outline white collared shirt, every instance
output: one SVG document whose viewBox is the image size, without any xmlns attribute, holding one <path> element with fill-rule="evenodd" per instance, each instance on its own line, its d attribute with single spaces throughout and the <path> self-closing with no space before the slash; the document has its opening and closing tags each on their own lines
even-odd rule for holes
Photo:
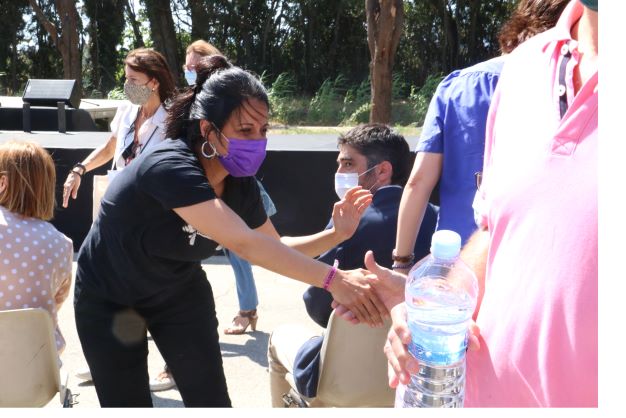
<svg viewBox="0 0 626 418">
<path fill-rule="evenodd" d="M 122 169 L 126 164 L 122 154 L 124 150 L 134 139 L 134 135 L 130 131 L 140 109 L 140 105 L 134 105 L 128 101 L 124 101 L 122 105 L 119 107 L 111 124 L 111 132 L 117 138 L 114 159 L 113 169 Z M 165 139 L 165 121 L 167 113 L 161 104 L 152 116 L 143 122 L 138 134 L 139 144 L 140 142 L 139 153 L 161 142 Z"/>
</svg>

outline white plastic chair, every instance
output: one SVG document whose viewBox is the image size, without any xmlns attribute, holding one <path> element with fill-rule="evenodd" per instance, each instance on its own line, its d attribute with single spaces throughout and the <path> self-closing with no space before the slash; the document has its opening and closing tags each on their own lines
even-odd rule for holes
<svg viewBox="0 0 626 418">
<path fill-rule="evenodd" d="M 67 387 L 67 373 L 62 382 L 58 361 L 58 356 L 55 342 L 53 321 L 47 311 L 37 308 L 0 311 L 0 407 L 41 407 L 47 405 L 58 392 L 60 403 L 65 407 L 72 407 L 72 396 L 70 391 Z"/>
<path fill-rule="evenodd" d="M 283 396 L 286 406 L 313 407 L 394 407 L 395 392 L 388 386 L 387 361 L 383 349 L 391 323 L 388 319 L 382 328 L 372 328 L 365 324 L 354 325 L 335 315 L 333 310 L 326 330 L 321 352 L 320 372 L 316 398 L 307 398 L 298 393 L 291 372 L 286 377 L 292 388 L 289 393 Z"/>
</svg>

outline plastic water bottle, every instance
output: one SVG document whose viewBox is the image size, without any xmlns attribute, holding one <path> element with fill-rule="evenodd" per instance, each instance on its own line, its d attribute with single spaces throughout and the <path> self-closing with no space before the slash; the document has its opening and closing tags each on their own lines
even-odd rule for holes
<svg viewBox="0 0 626 418">
<path fill-rule="evenodd" d="M 465 354 L 467 346 L 468 326 L 477 302 L 478 286 L 476 276 L 459 258 L 461 238 L 455 231 L 439 230 L 433 235 L 431 245 L 431 255 L 410 270 L 405 289 L 407 320 L 412 339 L 408 350 L 419 361 L 419 371 L 413 375 L 407 385 L 400 384 L 397 388 L 395 406 L 404 408 L 415 407 L 462 407 L 464 399 L 465 369 Z"/>
</svg>

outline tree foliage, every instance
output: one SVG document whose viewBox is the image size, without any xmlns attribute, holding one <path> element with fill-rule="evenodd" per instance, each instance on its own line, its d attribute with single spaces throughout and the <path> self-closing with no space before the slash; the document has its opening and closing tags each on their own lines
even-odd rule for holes
<svg viewBox="0 0 626 418">
<path fill-rule="evenodd" d="M 76 6 L 76 2 L 72 0 L 54 0 L 54 2 L 41 0 L 29 0 L 29 4 L 38 21 L 48 34 L 51 42 L 62 58 L 63 72 L 63 78 L 68 79 L 76 79 L 80 92 L 82 88 L 82 43 L 80 37 L 82 30 L 82 24 Z"/>
<path fill-rule="evenodd" d="M 121 61 L 116 47 L 121 41 L 125 23 L 124 18 L 125 0 L 84 0 L 84 12 L 90 21 L 87 30 L 89 35 L 88 58 L 90 71 L 86 75 L 87 83 L 85 83 L 88 89 L 103 92 L 113 89 L 116 85 L 116 70 Z"/>
<path fill-rule="evenodd" d="M 15 1 L 12 8 L 3 0 L 0 4 L 0 36 L 0 82 L 6 86 L 7 93 L 11 94 L 19 88 L 19 80 L 18 75 L 24 68 L 24 63 L 19 61 L 17 48 L 20 41 L 25 35 L 23 31 L 26 23 L 20 18 L 28 5 L 27 0 L 23 0 Z"/>
<path fill-rule="evenodd" d="M 105 94 L 123 82 L 123 58 L 129 50 L 144 45 L 155 48 L 165 55 L 173 71 L 182 83 L 181 71 L 186 46 L 193 40 L 204 39 L 213 44 L 235 63 L 264 77 L 269 87 L 282 74 L 289 75 L 292 90 L 310 104 L 326 80 L 342 80 L 344 94 L 368 81 L 371 56 L 368 45 L 365 0 L 139 0 L 0 0 L 0 92 L 19 94 L 28 78 L 62 78 L 71 69 L 85 84 L 85 95 L 90 95 L 95 90 Z M 411 91 L 419 91 L 429 78 L 472 64 L 498 54 L 497 32 L 517 0 L 403 0 L 404 23 L 393 67 L 393 74 L 404 85 L 400 89 L 404 98 L 408 99 Z M 63 59 L 69 48 L 80 57 L 78 70 Z M 363 107 L 365 102 L 352 107 L 350 99 L 343 95 L 351 112 Z M 73 6 L 79 18 L 67 20 Z M 32 4 L 39 8 L 44 19 L 36 17 Z"/>
</svg>

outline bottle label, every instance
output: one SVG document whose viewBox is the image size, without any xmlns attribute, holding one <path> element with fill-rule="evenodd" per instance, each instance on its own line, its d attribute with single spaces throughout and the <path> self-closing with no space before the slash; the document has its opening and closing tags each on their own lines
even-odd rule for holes
<svg viewBox="0 0 626 418">
<path fill-rule="evenodd" d="M 429 349 L 426 345 L 420 343 L 412 340 L 408 348 L 410 353 L 419 361 L 434 365 L 448 365 L 456 363 L 462 360 L 465 356 L 467 345 L 467 335 L 460 342 L 460 344 L 451 344 L 455 347 L 446 351 L 442 351 Z"/>
</svg>

